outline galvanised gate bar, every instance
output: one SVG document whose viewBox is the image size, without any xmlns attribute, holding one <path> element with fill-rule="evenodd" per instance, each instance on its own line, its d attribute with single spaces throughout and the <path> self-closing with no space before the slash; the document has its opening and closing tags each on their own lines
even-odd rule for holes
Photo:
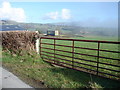
<svg viewBox="0 0 120 90">
<path fill-rule="evenodd" d="M 41 37 L 40 40 L 40 52 L 41 58 L 42 58 L 46 61 L 52 64 L 53 64 L 64 67 L 68 68 L 85 72 L 99 76 L 102 76 L 108 78 L 114 79 L 119 81 L 120 79 L 120 56 L 119 58 L 120 51 L 118 50 L 119 48 L 120 42 L 106 41 L 88 40 L 70 39 L 59 38 Z M 116 47 L 117 49 L 116 51 L 114 50 L 101 49 L 101 48 L 103 44 L 111 45 L 111 49 L 112 48 Z M 90 46 L 97 46 L 94 48 L 89 48 L 90 44 L 92 45 Z M 79 44 L 78 42 L 84 42 L 86 43 L 82 45 L 82 43 Z M 93 55 L 89 54 L 92 53 L 94 50 L 95 54 Z M 67 44 L 63 44 L 66 42 L 68 42 Z M 82 53 L 84 52 L 89 52 L 87 53 Z M 102 54 L 100 56 L 100 53 L 104 53 Z M 78 43 L 76 46 L 75 43 Z M 87 47 L 84 46 L 87 45 Z M 68 48 L 69 50 L 69 51 L 67 50 Z M 80 47 L 83 46 L 85 47 Z M 78 51 L 81 50 L 83 51 Z M 89 51 L 84 51 L 87 50 Z M 110 54 L 107 54 L 108 53 Z M 114 57 L 111 57 L 112 56 Z"/>
</svg>

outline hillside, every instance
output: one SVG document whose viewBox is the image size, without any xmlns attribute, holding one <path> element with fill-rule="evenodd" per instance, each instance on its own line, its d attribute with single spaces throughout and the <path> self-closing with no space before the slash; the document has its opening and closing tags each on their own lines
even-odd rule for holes
<svg viewBox="0 0 120 90">
<path fill-rule="evenodd" d="M 60 32 L 60 34 L 72 35 L 76 35 L 80 36 L 78 35 L 82 36 L 80 35 L 85 36 L 116 36 L 118 35 L 118 31 L 117 28 L 110 28 L 94 27 L 85 27 L 79 26 L 69 23 L 66 22 L 62 23 L 50 23 L 46 24 L 38 23 L 19 23 L 14 21 L 8 20 L 1 20 L 0 23 L 5 24 L 11 24 L 18 25 L 25 28 L 26 29 L 32 31 L 38 30 L 39 31 L 42 33 L 46 33 L 48 29 L 49 30 L 59 30 Z"/>
</svg>

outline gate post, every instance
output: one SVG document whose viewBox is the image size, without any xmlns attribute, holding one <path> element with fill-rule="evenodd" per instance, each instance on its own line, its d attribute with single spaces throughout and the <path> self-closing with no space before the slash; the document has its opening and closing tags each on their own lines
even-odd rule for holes
<svg viewBox="0 0 120 90">
<path fill-rule="evenodd" d="M 38 55 L 39 53 L 39 44 L 40 46 L 39 37 L 36 41 L 35 46 L 36 44 L 36 51 Z M 38 31 L 34 31 L 38 34 L 40 33 Z"/>
</svg>

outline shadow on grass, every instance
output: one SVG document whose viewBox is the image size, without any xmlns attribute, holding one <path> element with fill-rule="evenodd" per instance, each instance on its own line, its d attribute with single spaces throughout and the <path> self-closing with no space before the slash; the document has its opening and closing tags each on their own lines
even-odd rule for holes
<svg viewBox="0 0 120 90">
<path fill-rule="evenodd" d="M 50 70 L 55 73 L 57 74 L 57 73 L 65 75 L 63 76 L 75 82 L 77 82 L 83 84 L 87 86 L 89 85 L 89 82 L 94 82 L 98 84 L 104 88 L 120 88 L 119 84 L 120 86 L 120 82 L 111 80 L 109 79 L 104 78 L 95 76 L 96 75 L 91 75 L 83 72 L 70 69 L 64 68 L 51 68 Z"/>
</svg>

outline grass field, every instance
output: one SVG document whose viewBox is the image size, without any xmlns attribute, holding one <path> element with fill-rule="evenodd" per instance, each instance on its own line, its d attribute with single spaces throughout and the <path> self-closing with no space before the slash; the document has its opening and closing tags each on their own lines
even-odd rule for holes
<svg viewBox="0 0 120 90">
<path fill-rule="evenodd" d="M 96 40 L 109 41 L 118 41 L 118 37 L 112 37 L 102 36 L 104 37 L 100 36 L 88 36 L 84 37 L 76 37 L 71 39 L 79 39 L 92 40 Z"/>
<path fill-rule="evenodd" d="M 74 45 L 74 46 L 79 47 L 90 48 L 97 49 L 98 47 L 98 43 L 88 42 L 82 42 L 76 41 Z M 119 51 L 119 49 L 118 44 L 111 44 L 105 43 L 101 43 L 100 45 L 100 49 L 104 50 Z M 80 37 L 82 38 L 75 38 L 73 39 L 78 39 L 93 40 L 110 41 L 118 41 L 118 39 L 116 38 L 108 37 L 110 38 L 106 37 L 96 37 L 86 38 Z M 95 55 L 97 56 L 98 51 L 91 50 L 81 49 L 75 48 L 74 51 L 76 53 L 80 53 L 84 54 Z M 101 51 L 99 53 L 100 56 L 111 58 L 119 59 L 119 57 L 118 53 L 105 52 Z M 117 65 L 119 66 L 119 62 L 118 60 L 114 60 L 108 59 L 99 58 L 99 62 L 104 63 L 110 64 Z M 77 58 L 85 59 L 93 61 L 97 61 L 97 58 L 95 57 L 88 56 L 76 54 L 74 54 L 74 57 Z M 56 43 L 57 44 L 61 45 L 65 45 L 72 46 L 72 41 L 57 40 Z M 119 71 L 120 69 L 119 67 L 112 66 L 101 64 L 99 64 L 99 67 L 103 67 L 105 68 Z M 84 61 L 82 60 L 74 59 L 74 61 L 95 66 L 97 66 L 97 63 L 93 62 Z M 107 73 L 105 72 L 115 75 L 120 75 L 120 73 L 118 72 L 116 72 L 112 71 L 99 68 L 99 71 L 103 72 Z M 72 52 L 72 48 L 68 47 L 56 46 L 55 49 L 67 51 Z M 65 56 L 70 56 L 72 57 L 72 53 L 63 52 L 59 51 L 55 51 L 56 54 L 67 55 Z M 73 64 L 75 65 L 83 67 L 87 67 L 89 69 L 96 70 L 96 67 L 86 66 L 88 65 L 83 65 L 76 63 Z M 54 59 L 54 54 L 49 54 L 45 52 L 42 52 L 42 54 L 49 55 L 49 56 L 53 56 L 53 58 L 42 55 L 43 59 L 44 57 L 46 58 L 55 60 Z M 47 43 L 54 44 L 54 40 L 44 39 L 42 39 L 43 44 L 44 43 Z M 62 58 L 72 61 L 72 58 L 55 55 L 55 57 Z M 49 48 L 54 49 L 54 45 L 48 45 L 42 44 L 42 47 L 46 47 Z M 54 50 L 42 49 L 42 51 L 46 51 L 52 53 L 54 53 Z M 60 60 L 57 61 L 61 61 L 66 63 L 71 64 L 72 64 L 72 62 Z M 120 79 L 112 76 L 105 75 L 110 78 L 112 77 L 113 78 Z"/>
<path fill-rule="evenodd" d="M 53 66 L 50 64 L 43 61 L 40 57 L 40 56 L 34 53 L 28 54 L 30 53 L 27 53 L 22 56 L 12 54 L 11 55 L 9 51 L 5 52 L 2 52 L 2 62 L 3 67 L 8 69 L 8 70 L 12 72 L 27 83 L 32 86 L 38 88 L 76 88 L 80 89 L 81 88 L 118 88 L 120 84 L 120 82 L 95 76 L 82 72 L 69 69 L 65 68 L 57 67 Z M 78 45 L 82 45 L 84 47 L 90 47 L 97 48 L 95 44 L 88 44 L 76 42 L 75 45 L 80 46 Z M 97 53 L 92 51 L 86 50 L 80 50 L 76 49 L 75 51 L 84 53 L 91 54 L 95 55 Z M 119 48 L 116 46 L 103 45 L 102 47 L 106 48 L 110 50 L 116 50 Z M 59 41 L 56 43 L 67 45 L 71 45 L 71 42 L 67 42 Z M 79 57 L 94 60 L 96 60 L 96 58 L 93 58 L 81 56 L 76 55 L 75 57 Z M 55 47 L 58 49 L 70 51 L 72 50 L 69 48 Z M 107 56 L 118 58 L 117 54 L 110 55 L 112 54 L 108 53 Z M 119 62 L 108 61 L 104 60 L 100 60 L 103 62 L 110 63 L 117 63 Z M 70 56 L 72 54 L 60 52 L 56 52 L 64 55 L 68 55 Z M 53 42 L 53 41 L 48 40 L 44 40 L 44 42 L 54 43 Z M 119 68 L 105 66 L 104 67 L 117 69 Z M 52 48 L 54 47 L 45 45 L 42 47 L 47 47 Z M 54 52 L 51 50 L 46 50 L 46 51 L 50 52 Z M 93 64 L 94 66 L 94 63 L 90 63 L 88 64 Z M 81 62 L 86 63 L 88 62 L 85 62 L 81 61 Z M 49 58 L 51 59 L 50 57 L 46 57 L 49 59 Z M 89 39 L 91 38 L 87 38 L 85 39 Z M 69 59 L 71 58 L 67 58 L 65 59 Z M 93 39 L 92 37 L 91 39 Z M 89 68 L 91 68 L 90 66 Z"/>
</svg>

